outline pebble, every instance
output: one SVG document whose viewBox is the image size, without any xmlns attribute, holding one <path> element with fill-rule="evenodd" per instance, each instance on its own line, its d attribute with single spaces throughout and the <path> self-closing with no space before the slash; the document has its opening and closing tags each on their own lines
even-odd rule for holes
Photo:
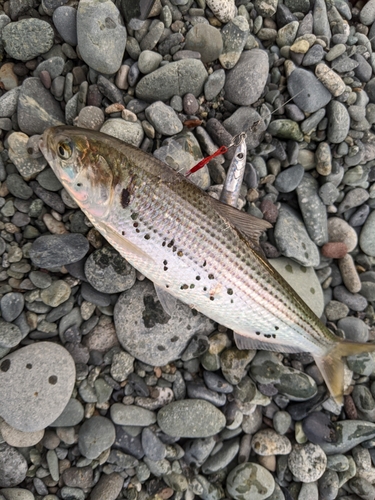
<svg viewBox="0 0 375 500">
<path fill-rule="evenodd" d="M 324 63 L 318 63 L 315 69 L 315 73 L 320 82 L 329 90 L 334 97 L 338 97 L 345 91 L 346 87 L 344 82 L 338 74 Z M 338 101 L 332 101 L 333 103 Z"/>
<path fill-rule="evenodd" d="M 0 369 L 0 413 L 4 420 L 18 430 L 26 432 L 31 432 L 43 429 L 55 420 L 63 411 L 71 395 L 75 380 L 75 367 L 72 358 L 64 348 L 50 342 L 39 342 L 22 348 L 8 355 L 1 360 Z M 19 383 L 23 390 L 15 393 L 14 388 Z M 37 389 L 38 396 L 34 397 Z"/>
<path fill-rule="evenodd" d="M 186 35 L 185 48 L 187 50 L 199 52 L 202 63 L 209 63 L 219 58 L 223 50 L 223 40 L 219 30 L 212 26 L 204 24 L 197 24 L 191 28 Z"/>
<path fill-rule="evenodd" d="M 41 268 L 54 268 L 69 264 L 71 264 L 80 260 L 85 256 L 89 249 L 89 244 L 87 240 L 82 234 L 72 233 L 73 234 L 53 235 L 45 235 L 41 236 L 35 240 L 30 249 L 30 257 L 34 265 L 35 265 Z M 58 247 L 59 252 L 55 252 Z"/>
<path fill-rule="evenodd" d="M 273 477 L 270 472 L 260 465 L 255 463 L 247 462 L 235 467 L 228 475 L 226 483 L 226 486 L 229 496 L 235 500 L 261 500 L 269 498 L 272 494 L 275 488 L 275 482 Z"/>
<path fill-rule="evenodd" d="M 223 52 L 219 56 L 219 60 L 224 69 L 231 69 L 236 65 L 241 55 L 248 37 L 249 29 L 249 24 L 245 17 L 241 16 L 237 16 L 226 24 L 224 28 L 222 29 L 221 34 L 223 41 Z"/>
<path fill-rule="evenodd" d="M 1 421 L 0 428 L 1 434 L 6 443 L 12 446 L 17 448 L 22 447 L 31 447 L 40 442 L 44 434 L 44 430 L 41 430 L 33 432 L 23 432 L 15 429 L 9 425 L 5 421 Z"/>
<path fill-rule="evenodd" d="M 305 171 L 302 165 L 298 164 L 288 168 L 282 171 L 277 175 L 274 186 L 280 192 L 284 193 L 288 193 L 293 191 L 297 188 L 301 181 L 303 177 Z"/>
<path fill-rule="evenodd" d="M 13 321 L 20 315 L 23 309 L 24 305 L 24 298 L 23 294 L 15 292 L 10 293 L 6 294 L 1 298 L 0 303 L 1 313 L 4 320 L 11 323 Z"/>
<path fill-rule="evenodd" d="M 259 430 L 253 437 L 251 444 L 252 448 L 256 454 L 261 456 L 282 455 L 287 455 L 291 452 L 292 446 L 290 440 L 285 436 L 279 434 L 275 431 L 271 429 Z"/>
<path fill-rule="evenodd" d="M 139 56 L 138 62 L 138 66 L 141 73 L 146 74 L 150 73 L 156 70 L 159 66 L 162 60 L 162 56 L 159 54 L 150 50 L 143 50 Z"/>
<path fill-rule="evenodd" d="M 106 121 L 100 129 L 100 132 L 110 135 L 135 146 L 138 147 L 140 146 L 144 137 L 144 132 L 141 124 L 139 121 L 135 122 L 126 121 L 122 119 L 117 118 L 113 118 Z"/>
<path fill-rule="evenodd" d="M 344 286 L 336 286 L 334 289 L 334 298 L 338 300 L 348 307 L 354 311 L 363 311 L 367 305 L 367 301 L 364 297 L 357 293 L 352 293 L 347 290 Z"/>
<path fill-rule="evenodd" d="M 93 475 L 93 471 L 91 466 L 87 466 L 83 467 L 71 467 L 64 470 L 62 474 L 62 479 L 64 484 L 69 487 L 73 488 L 77 488 L 86 489 L 92 487 Z M 100 418 L 99 416 L 95 418 Z"/>
<path fill-rule="evenodd" d="M 17 60 L 24 61 L 28 61 L 50 50 L 53 44 L 54 38 L 54 33 L 52 28 L 47 22 L 40 19 L 33 18 L 30 18 L 7 24 L 2 30 L 2 39 L 8 56 Z"/>
<path fill-rule="evenodd" d="M 328 120 L 327 137 L 330 142 L 337 144 L 343 142 L 347 135 L 349 131 L 350 125 L 350 118 L 349 114 L 345 105 L 338 101 L 334 100 L 329 104 L 327 114 Z"/>
<path fill-rule="evenodd" d="M 98 458 L 101 453 L 111 447 L 115 441 L 115 428 L 112 422 L 107 418 L 100 416 L 94 416 L 84 421 L 79 430 L 78 437 L 78 443 L 79 449 L 82 455 L 87 458 L 92 459 Z"/>
<path fill-rule="evenodd" d="M 111 247 L 106 246 L 90 254 L 86 261 L 84 271 L 88 281 L 97 291 L 109 294 L 122 292 L 131 288 L 134 284 L 136 279 L 135 270 L 118 252 Z"/>
<path fill-rule="evenodd" d="M 176 401 L 169 404 L 160 409 L 157 415 L 157 422 L 162 431 L 169 436 L 189 438 L 204 438 L 215 435 L 223 429 L 225 425 L 225 418 L 223 413 L 210 403 L 206 401 L 197 399 Z"/>
<path fill-rule="evenodd" d="M 53 22 L 60 35 L 64 41 L 73 47 L 77 45 L 77 10 L 72 7 L 63 5 L 56 8 L 53 13 Z"/>
<path fill-rule="evenodd" d="M 320 261 L 319 252 L 315 244 L 310 238 L 300 217 L 296 212 L 284 203 L 280 208 L 278 218 L 274 230 L 274 235 L 277 248 L 284 256 L 294 259 L 302 265 L 308 267 L 313 267 L 318 265 Z"/>
<path fill-rule="evenodd" d="M 294 102 L 299 108 L 306 112 L 311 113 L 317 111 L 327 105 L 332 100 L 332 95 L 316 77 L 310 71 L 300 68 L 296 68 L 290 75 L 287 83 L 288 91 Z M 309 92 L 302 90 L 300 89 L 309 89 Z"/>
<path fill-rule="evenodd" d="M 375 255 L 375 243 L 374 239 L 375 231 L 375 212 L 371 212 L 366 221 L 360 233 L 359 244 L 363 252 L 368 255 L 374 257 Z"/>
<path fill-rule="evenodd" d="M 326 455 L 320 446 L 312 443 L 309 443 L 304 445 L 298 444 L 294 445 L 291 453 L 288 458 L 288 466 L 293 475 L 299 480 L 305 483 L 313 482 L 319 479 L 323 474 L 326 468 L 327 460 Z"/>
<path fill-rule="evenodd" d="M 267 64 L 268 60 L 266 53 L 259 49 L 251 49 L 253 50 L 243 52 L 234 68 L 228 71 L 226 75 L 226 79 L 224 88 L 225 92 L 225 98 L 234 104 L 245 106 L 252 104 L 258 99 L 263 92 L 268 74 Z"/>
<path fill-rule="evenodd" d="M 16 111 L 21 87 L 17 87 L 12 89 L 4 94 L 5 95 L 0 96 L 0 118 L 8 118 L 12 116 Z"/>
<path fill-rule="evenodd" d="M 116 500 L 118 497 L 123 487 L 124 483 L 124 479 L 118 472 L 114 472 L 110 474 L 102 474 L 100 479 L 91 491 L 90 496 L 91 500 Z"/>
<path fill-rule="evenodd" d="M 328 219 L 328 238 L 330 242 L 340 242 L 345 244 L 348 252 L 352 252 L 356 246 L 358 241 L 358 237 L 356 231 L 343 219 L 336 217 L 332 217 Z"/>
<path fill-rule="evenodd" d="M 321 446 L 324 451 L 327 455 L 339 454 L 343 454 L 365 441 L 373 439 L 375 435 L 375 424 L 360 420 L 347 420 L 343 421 L 339 421 L 335 424 L 336 434 L 338 438 L 336 442 L 328 443 L 322 443 Z"/>
<path fill-rule="evenodd" d="M 126 29 L 123 24 L 117 8 L 110 0 L 106 0 L 99 3 L 93 0 L 85 0 L 80 2 L 77 11 L 77 25 L 78 47 L 82 58 L 91 68 L 100 73 L 107 75 L 113 74 L 117 72 L 121 65 L 125 49 L 127 36 Z M 107 57 L 109 53 L 112 57 Z"/>
<path fill-rule="evenodd" d="M 25 479 L 28 468 L 27 461 L 19 451 L 13 447 L 3 442 L 0 446 L 0 488 L 12 488 L 20 484 Z"/>
<path fill-rule="evenodd" d="M 39 78 L 28 78 L 22 83 L 21 91 L 19 96 L 17 112 L 21 131 L 29 135 L 42 134 L 46 128 L 65 124 L 65 119 L 64 114 L 59 104 L 48 90 L 43 85 Z"/>
<path fill-rule="evenodd" d="M 84 409 L 80 401 L 74 398 L 71 398 L 62 412 L 55 421 L 50 424 L 50 427 L 72 427 L 77 425 L 83 420 L 84 414 Z"/>
<path fill-rule="evenodd" d="M 120 295 L 114 310 L 114 320 L 118 338 L 123 348 L 134 357 L 146 363 L 152 362 L 155 366 L 162 366 L 172 361 L 181 355 L 191 339 L 197 332 L 209 334 L 215 329 L 212 321 L 200 314 L 194 315 L 190 307 L 178 301 L 172 318 L 164 311 L 158 300 L 152 282 L 145 281 L 136 283 L 131 289 Z M 132 335 L 127 334 L 131 327 Z M 184 332 L 183 336 L 179 332 Z M 138 320 L 142 317 L 142 321 Z"/>
<path fill-rule="evenodd" d="M 204 84 L 208 75 L 202 61 L 195 59 L 185 59 L 180 61 L 172 62 L 155 70 L 142 78 L 136 86 L 136 94 L 137 98 L 149 102 L 160 101 L 164 101 L 176 95 L 183 97 L 187 93 L 191 93 L 197 97 L 202 92 Z"/>
<path fill-rule="evenodd" d="M 345 334 L 345 339 L 352 340 L 358 342 L 368 342 L 369 331 L 368 326 L 360 319 L 351 315 L 350 317 L 343 318 L 339 320 L 337 325 L 339 329 L 343 330 Z"/>
<path fill-rule="evenodd" d="M 25 180 L 29 180 L 30 178 L 44 169 L 46 165 L 46 160 L 43 158 L 32 158 L 27 152 L 28 136 L 21 132 L 14 132 L 8 137 L 9 149 L 9 157 L 16 167 L 18 171 Z M 30 187 L 25 192 L 31 196 Z M 14 179 L 11 179 L 11 190 Z M 24 188 L 20 194 L 25 193 Z"/>
<path fill-rule="evenodd" d="M 160 101 L 157 101 L 152 104 L 146 108 L 145 113 L 148 120 L 159 133 L 166 136 L 170 136 L 175 135 L 182 131 L 183 127 L 182 122 L 178 118 L 174 110 L 169 106 Z"/>
<path fill-rule="evenodd" d="M 208 78 L 204 86 L 204 94 L 207 101 L 211 101 L 216 98 L 224 87 L 226 75 L 224 69 L 218 69 L 208 76 Z"/>
<path fill-rule="evenodd" d="M 207 459 L 202 466 L 202 472 L 205 474 L 211 474 L 220 471 L 230 463 L 237 456 L 239 449 L 239 438 L 233 438 L 235 439 L 225 441 L 223 445 L 219 451 L 212 456 Z"/>
</svg>

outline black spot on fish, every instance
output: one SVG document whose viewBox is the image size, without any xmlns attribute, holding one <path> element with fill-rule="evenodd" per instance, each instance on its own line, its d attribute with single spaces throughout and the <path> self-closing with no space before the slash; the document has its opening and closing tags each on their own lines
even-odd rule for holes
<svg viewBox="0 0 375 500">
<path fill-rule="evenodd" d="M 208 277 L 208 278 L 212 280 L 213 278 L 214 280 L 214 275 L 213 274 L 209 274 Z"/>
<path fill-rule="evenodd" d="M 135 212 L 131 214 L 131 218 L 132 220 L 136 220 L 138 217 L 138 213 L 135 213 Z"/>
<path fill-rule="evenodd" d="M 171 248 L 174 244 L 174 240 L 172 239 L 168 244 L 167 246 L 169 247 L 167 248 Z"/>
<path fill-rule="evenodd" d="M 205 267 L 207 263 L 206 264 L 206 259 L 203 264 L 203 267 Z"/>
<path fill-rule="evenodd" d="M 164 266 L 164 271 L 167 271 L 168 269 L 168 267 L 166 266 Z"/>
<path fill-rule="evenodd" d="M 181 257 L 183 256 L 183 253 L 180 249 L 177 253 L 178 256 Z"/>
<path fill-rule="evenodd" d="M 158 345 L 157 348 L 159 351 L 165 351 L 165 347 L 161 345 Z"/>
<path fill-rule="evenodd" d="M 125 208 L 129 205 L 130 199 L 130 193 L 127 189 L 123 189 L 121 193 L 121 205 L 124 209 Z"/>
<path fill-rule="evenodd" d="M 174 253 L 177 249 L 178 248 L 174 245 L 172 249 Z"/>
<path fill-rule="evenodd" d="M 207 287 L 204 287 L 203 290 L 204 291 L 206 292 L 207 291 Z"/>
<path fill-rule="evenodd" d="M 164 242 L 163 240 L 162 246 L 164 247 L 166 244 L 165 240 Z"/>
<path fill-rule="evenodd" d="M 134 222 L 133 225 L 133 227 L 137 228 L 139 224 L 136 222 Z"/>
<path fill-rule="evenodd" d="M 170 285 L 166 284 L 166 288 L 169 288 L 169 286 Z"/>
<path fill-rule="evenodd" d="M 274 327 L 276 331 L 280 329 L 279 328 L 278 326 L 274 326 Z"/>
<path fill-rule="evenodd" d="M 164 260 L 163 263 L 165 265 L 167 265 L 168 264 L 167 260 Z"/>
<path fill-rule="evenodd" d="M 210 300 L 213 301 L 214 299 L 214 297 L 212 296 L 210 296 Z"/>
<path fill-rule="evenodd" d="M 267 338 L 271 338 L 271 334 L 264 334 L 264 337 Z"/>
<path fill-rule="evenodd" d="M 199 280 L 201 279 L 199 275 L 197 277 L 196 275 L 196 280 L 200 281 Z"/>
<path fill-rule="evenodd" d="M 125 231 L 123 231 L 120 233 L 124 236 L 125 235 Z"/>
<path fill-rule="evenodd" d="M 229 295 L 233 295 L 233 291 L 230 287 L 227 291 L 228 296 Z"/>
<path fill-rule="evenodd" d="M 188 289 L 188 285 L 186 284 L 183 285 L 179 288 L 183 290 L 184 290 Z"/>
<path fill-rule="evenodd" d="M 272 338 L 276 339 L 276 334 L 272 334 Z"/>
<path fill-rule="evenodd" d="M 150 235 L 149 234 L 145 234 L 144 237 L 144 239 L 149 240 L 150 239 Z"/>
<path fill-rule="evenodd" d="M 255 332 L 256 335 L 260 335 L 262 333 L 258 331 Z"/>
<path fill-rule="evenodd" d="M 192 284 L 190 286 L 191 289 L 195 288 L 195 286 L 196 285 Z"/>
</svg>

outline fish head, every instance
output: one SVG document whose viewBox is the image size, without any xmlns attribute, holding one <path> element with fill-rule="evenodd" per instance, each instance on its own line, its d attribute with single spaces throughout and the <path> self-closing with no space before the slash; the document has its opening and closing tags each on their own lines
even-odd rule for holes
<svg viewBox="0 0 375 500">
<path fill-rule="evenodd" d="M 113 190 L 113 173 L 110 165 L 106 158 L 105 151 L 102 151 L 99 142 L 89 138 L 90 132 L 76 127 L 59 126 L 46 129 L 39 143 L 39 147 L 55 174 L 70 195 L 84 211 L 96 217 L 103 217 L 109 212 Z"/>
</svg>

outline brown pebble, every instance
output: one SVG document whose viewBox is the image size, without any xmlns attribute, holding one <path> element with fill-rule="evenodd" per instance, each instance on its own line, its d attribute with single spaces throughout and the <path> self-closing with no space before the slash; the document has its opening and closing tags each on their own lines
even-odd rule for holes
<svg viewBox="0 0 375 500">
<path fill-rule="evenodd" d="M 322 246 L 321 251 L 322 255 L 329 258 L 339 259 L 344 258 L 348 251 L 346 244 L 342 242 L 328 242 Z"/>
<path fill-rule="evenodd" d="M 276 206 L 269 200 L 268 199 L 264 199 L 261 203 L 260 205 L 260 209 L 262 212 L 265 220 L 273 224 L 277 221 L 278 215 L 278 210 Z"/>
<path fill-rule="evenodd" d="M 62 479 L 66 486 L 84 489 L 92 487 L 93 475 L 93 470 L 91 466 L 86 466 L 84 467 L 72 467 L 64 471 L 62 475 Z"/>
<path fill-rule="evenodd" d="M 344 408 L 347 418 L 353 420 L 357 420 L 358 418 L 357 410 L 354 403 L 352 396 L 348 395 L 344 397 Z"/>
<path fill-rule="evenodd" d="M 44 70 L 40 73 L 39 77 L 41 81 L 45 88 L 50 89 L 52 81 L 51 82 L 51 77 L 48 71 Z"/>
<path fill-rule="evenodd" d="M 123 105 L 119 103 L 114 103 L 105 108 L 105 112 L 106 114 L 110 114 L 123 111 L 125 109 L 124 105 Z"/>
<path fill-rule="evenodd" d="M 361 290 L 362 284 L 358 275 L 353 258 L 349 253 L 338 261 L 340 272 L 342 276 L 344 284 L 348 290 L 352 293 L 357 293 Z"/>
</svg>

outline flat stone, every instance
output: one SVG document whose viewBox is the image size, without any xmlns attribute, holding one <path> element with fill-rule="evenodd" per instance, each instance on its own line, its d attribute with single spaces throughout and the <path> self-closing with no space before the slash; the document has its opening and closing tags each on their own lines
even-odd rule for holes
<svg viewBox="0 0 375 500">
<path fill-rule="evenodd" d="M 320 446 L 310 443 L 305 445 L 297 444 L 293 446 L 293 449 L 288 459 L 288 466 L 294 476 L 304 483 L 309 483 L 318 480 L 323 474 L 326 468 L 327 460 L 326 455 Z"/>
<path fill-rule="evenodd" d="M 139 121 L 135 122 L 132 122 L 117 118 L 113 118 L 106 121 L 100 129 L 100 132 L 110 135 L 135 146 L 138 147 L 140 146 L 144 137 L 144 132 L 141 124 Z"/>
<path fill-rule="evenodd" d="M 111 447 L 115 440 L 115 428 L 112 422 L 108 419 L 101 416 L 94 416 L 84 422 L 81 426 L 78 435 L 78 444 L 81 454 L 85 457 L 91 459 L 95 459 L 105 450 Z"/>
<path fill-rule="evenodd" d="M 4 94 L 0 98 L 0 118 L 10 118 L 15 112 L 17 108 L 19 95 L 22 87 L 17 87 L 10 90 Z"/>
<path fill-rule="evenodd" d="M 53 22 L 58 32 L 65 42 L 72 46 L 76 46 L 78 41 L 77 38 L 77 10 L 71 6 L 67 6 L 63 5 L 56 8 L 53 13 Z"/>
<path fill-rule="evenodd" d="M 26 432 L 38 431 L 45 428 L 61 414 L 69 399 L 75 383 L 75 366 L 73 360 L 67 351 L 59 345 L 48 342 L 39 342 L 22 348 L 8 355 L 1 360 L 0 369 L 0 413 L 4 420 L 18 430 Z"/>
<path fill-rule="evenodd" d="M 227 477 L 226 486 L 227 490 L 231 498 L 235 500 L 262 500 L 270 498 L 275 488 L 275 481 L 271 473 L 267 469 L 256 463 L 246 462 L 233 468 Z"/>
<path fill-rule="evenodd" d="M 148 120 L 154 127 L 156 131 L 163 135 L 170 136 L 174 135 L 182 131 L 183 125 L 181 121 L 177 116 L 174 110 L 169 106 L 160 101 L 157 101 L 152 104 L 146 108 L 145 113 Z"/>
<path fill-rule="evenodd" d="M 361 231 L 359 240 L 359 244 L 363 252 L 368 255 L 374 257 L 375 255 L 375 211 L 372 211 L 368 217 Z"/>
<path fill-rule="evenodd" d="M 312 113 L 326 106 L 332 100 L 332 95 L 316 77 L 312 72 L 297 67 L 289 76 L 287 84 L 289 93 L 292 97 L 295 104 L 305 112 Z M 302 91 L 302 93 L 300 89 L 306 89 Z"/>
<path fill-rule="evenodd" d="M 240 57 L 248 37 L 249 31 L 249 24 L 245 17 L 239 15 L 227 23 L 222 30 L 221 34 L 223 41 L 223 51 L 219 58 L 221 65 L 226 69 L 231 69 L 236 65 Z"/>
<path fill-rule="evenodd" d="M 79 3 L 77 14 L 77 27 L 78 45 L 81 57 L 91 68 L 100 73 L 109 75 L 115 73 L 120 68 L 125 49 L 127 33 L 117 7 L 109 0 L 100 1 L 94 0 L 84 0 Z"/>
<path fill-rule="evenodd" d="M 175 437 L 198 438 L 203 438 L 215 435 L 223 429 L 225 425 L 225 418 L 223 413 L 210 403 L 206 401 L 197 399 L 190 399 L 173 402 L 160 409 L 157 416 L 157 422 L 162 431 L 168 435 Z"/>
<path fill-rule="evenodd" d="M 27 135 L 21 132 L 14 132 L 8 137 L 9 151 L 9 158 L 15 165 L 20 174 L 24 179 L 28 180 L 33 176 L 41 171 L 46 167 L 47 163 L 44 157 L 36 158 L 32 158 L 27 151 L 27 145 L 29 139 Z M 25 195 L 30 193 L 30 187 L 25 191 Z"/>
<path fill-rule="evenodd" d="M 306 173 L 303 178 L 297 189 L 298 202 L 300 207 L 305 225 L 310 237 L 319 247 L 328 241 L 327 216 L 326 208 L 318 194 L 318 182 L 310 174 Z"/>
<path fill-rule="evenodd" d="M 85 256 L 89 249 L 89 244 L 87 240 L 82 234 L 72 233 L 73 234 L 53 235 L 45 235 L 41 236 L 35 240 L 30 250 L 30 257 L 34 265 L 43 268 L 54 268 L 79 261 Z"/>
<path fill-rule="evenodd" d="M 327 135 L 328 140 L 333 143 L 338 144 L 344 141 L 349 131 L 350 125 L 350 118 L 349 114 L 345 105 L 334 99 L 329 105 L 327 109 L 328 124 Z"/>
<path fill-rule="evenodd" d="M 234 104 L 245 106 L 252 104 L 258 99 L 264 90 L 268 74 L 268 58 L 265 51 L 258 49 L 253 49 L 248 51 L 243 52 L 236 66 L 227 72 L 225 86 L 225 98 Z"/>
<path fill-rule="evenodd" d="M 31 447 L 41 441 L 44 435 L 44 430 L 42 430 L 31 432 L 25 432 L 17 430 L 12 427 L 3 420 L 0 424 L 0 431 L 3 438 L 8 445 L 18 448 Z"/>
<path fill-rule="evenodd" d="M 6 51 L 9 57 L 23 61 L 27 61 L 36 57 L 50 50 L 53 44 L 54 38 L 54 33 L 52 27 L 45 21 L 34 18 L 30 18 L 7 24 L 2 31 L 2 40 Z"/>
<path fill-rule="evenodd" d="M 246 142 L 247 149 L 254 149 L 260 144 L 264 136 L 264 133 L 266 129 L 266 125 L 259 114 L 252 108 L 247 106 L 241 106 L 232 115 L 223 122 L 225 129 L 234 136 L 239 134 L 244 131 L 247 135 L 245 140 Z"/>
<path fill-rule="evenodd" d="M 91 487 L 93 480 L 93 470 L 91 466 L 77 467 L 71 467 L 64 470 L 62 474 L 62 479 L 64 484 L 72 488 L 77 488 L 86 489 Z M 99 417 L 92 417 L 95 418 L 101 418 Z"/>
<path fill-rule="evenodd" d="M 108 294 L 122 292 L 131 288 L 134 284 L 136 279 L 135 270 L 118 252 L 111 247 L 106 246 L 90 254 L 85 263 L 85 275 L 89 283 L 98 291 Z"/>
<path fill-rule="evenodd" d="M 145 427 L 150 426 L 156 422 L 156 414 L 148 409 L 132 405 L 127 406 L 121 403 L 114 403 L 110 409 L 111 418 L 114 423 L 118 425 L 129 426 L 138 426 Z"/>
<path fill-rule="evenodd" d="M 309 267 L 314 267 L 318 265 L 320 261 L 319 251 L 315 244 L 310 238 L 301 219 L 296 212 L 287 205 L 281 205 L 279 212 L 279 216 L 276 223 L 274 231 L 276 245 L 279 251 L 286 257 L 292 258 L 304 266 Z"/>
<path fill-rule="evenodd" d="M 17 449 L 3 442 L 0 446 L 0 488 L 12 488 L 20 484 L 25 479 L 28 467 L 27 461 Z"/>
<path fill-rule="evenodd" d="M 42 134 L 46 128 L 65 124 L 65 116 L 59 104 L 48 90 L 43 85 L 39 78 L 28 78 L 23 82 L 19 96 L 17 112 L 18 116 L 18 121 L 21 131 L 29 135 Z"/>
<path fill-rule="evenodd" d="M 90 493 L 90 500 L 116 500 L 118 497 L 122 489 L 124 482 L 124 478 L 118 473 L 114 472 L 110 474 L 102 474 L 98 482 L 95 486 Z"/>
<path fill-rule="evenodd" d="M 83 420 L 84 416 L 84 409 L 82 403 L 78 400 L 74 398 L 71 398 L 62 412 L 55 421 L 50 424 L 50 427 L 73 427 L 79 424 Z"/>
<path fill-rule="evenodd" d="M 297 188 L 303 177 L 305 171 L 302 165 L 297 164 L 282 171 L 278 174 L 274 184 L 276 188 L 279 192 L 286 193 L 292 192 L 293 190 Z"/>
<path fill-rule="evenodd" d="M 200 314 L 194 315 L 190 307 L 178 301 L 174 312 L 171 318 L 163 309 L 157 297 L 152 283 L 146 280 L 142 282 L 137 282 L 131 289 L 121 295 L 115 306 L 114 313 L 114 319 L 118 338 L 123 348 L 134 357 L 153 366 L 162 366 L 179 357 L 185 349 L 191 338 L 197 331 L 208 334 L 214 330 L 212 321 Z M 128 335 L 130 327 L 133 335 Z M 184 331 L 184 335 L 179 334 Z"/>
<path fill-rule="evenodd" d="M 375 424 L 366 421 L 356 420 L 346 420 L 344 421 L 338 421 L 335 425 L 336 432 L 338 437 L 337 441 L 333 443 L 327 443 L 321 444 L 321 447 L 327 455 L 331 455 L 340 453 L 344 454 L 356 446 L 375 437 Z"/>
<path fill-rule="evenodd" d="M 183 97 L 187 93 L 191 93 L 197 97 L 201 94 L 203 87 L 208 75 L 202 61 L 195 59 L 184 59 L 184 60 L 173 62 L 159 68 L 141 79 L 136 86 L 136 96 L 140 99 L 150 102 L 161 100 L 164 101 L 176 95 Z"/>
</svg>

